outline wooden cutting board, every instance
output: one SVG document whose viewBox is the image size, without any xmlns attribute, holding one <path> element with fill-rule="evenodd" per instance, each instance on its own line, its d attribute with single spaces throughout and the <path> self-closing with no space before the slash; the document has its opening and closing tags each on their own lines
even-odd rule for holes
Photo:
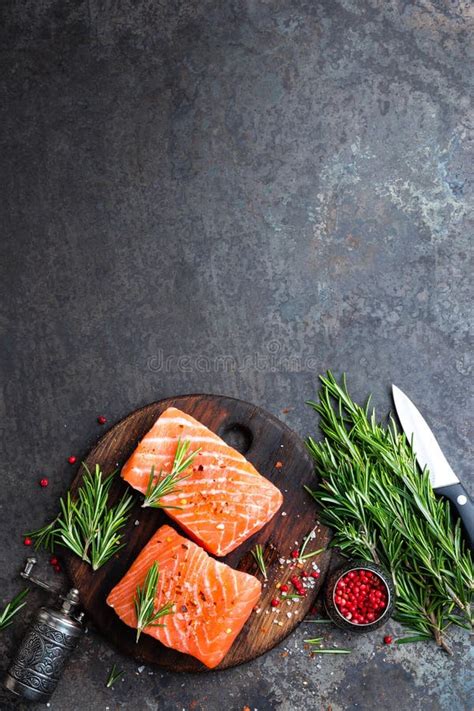
<svg viewBox="0 0 474 711">
<path fill-rule="evenodd" d="M 314 588 L 300 601 L 289 604 L 283 602 L 275 612 L 270 605 L 271 599 L 279 594 L 276 585 L 286 580 L 299 569 L 291 570 L 286 561 L 315 525 L 317 518 L 316 505 L 303 488 L 304 483 L 314 487 L 316 481 L 311 460 L 301 439 L 277 418 L 254 405 L 233 398 L 211 395 L 189 395 L 158 401 L 133 412 L 109 430 L 87 456 L 85 462 L 90 470 L 98 463 L 106 474 L 121 467 L 160 414 L 169 406 L 174 406 L 193 416 L 245 455 L 260 473 L 272 481 L 284 494 L 283 507 L 264 528 L 222 560 L 232 567 L 261 577 L 251 551 L 257 543 L 262 544 L 269 579 L 263 590 L 261 600 L 218 669 L 228 668 L 253 659 L 277 645 L 299 624 L 314 604 L 329 564 L 330 552 L 325 552 L 307 560 L 304 568 L 310 572 L 313 560 L 319 566 L 321 573 Z M 163 511 L 141 507 L 142 497 L 117 476 L 111 488 L 111 501 L 116 502 L 125 491 L 132 492 L 136 500 L 124 532 L 125 547 L 112 559 L 96 572 L 72 554 L 67 556 L 66 565 L 73 583 L 79 590 L 83 608 L 100 633 L 123 653 L 131 656 L 141 663 L 155 664 L 176 671 L 190 672 L 203 671 L 207 668 L 192 657 L 173 651 L 147 635 L 142 635 L 137 645 L 133 629 L 122 623 L 105 601 L 109 592 L 120 580 L 154 532 L 165 522 L 179 528 Z M 326 547 L 330 539 L 330 531 L 321 525 L 307 548 L 307 552 Z M 81 466 L 71 487 L 73 493 L 81 483 L 83 471 Z"/>
</svg>

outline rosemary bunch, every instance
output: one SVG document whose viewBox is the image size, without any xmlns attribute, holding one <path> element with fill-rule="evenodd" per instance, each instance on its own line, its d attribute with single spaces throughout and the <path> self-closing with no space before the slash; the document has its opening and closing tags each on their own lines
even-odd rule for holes
<svg viewBox="0 0 474 711">
<path fill-rule="evenodd" d="M 190 443 L 187 439 L 182 442 L 179 438 L 172 466 L 170 473 L 162 477 L 162 472 L 156 477 L 154 466 L 152 466 L 142 507 L 166 508 L 178 509 L 182 507 L 165 505 L 161 504 L 161 499 L 168 494 L 180 492 L 179 483 L 190 475 L 182 474 L 192 463 L 200 450 L 198 449 L 187 455 Z"/>
<path fill-rule="evenodd" d="M 448 502 L 435 496 L 430 483 L 428 471 L 420 472 L 413 452 L 404 435 L 399 433 L 392 418 L 386 426 L 376 422 L 374 411 L 370 409 L 370 397 L 365 407 L 358 406 L 349 395 L 344 378 L 340 386 L 329 371 L 326 377 L 322 377 L 318 402 L 308 402 L 320 414 L 320 426 L 325 438 L 321 443 L 309 437 L 307 445 L 322 479 L 319 489 L 310 493 L 322 506 L 322 520 L 336 531 L 332 544 L 339 546 L 343 553 L 379 563 L 391 572 L 397 594 L 395 618 L 416 633 L 416 639 L 434 638 L 446 651 L 450 651 L 445 638 L 446 629 L 453 623 L 470 629 L 472 623 L 470 606 L 474 587 L 474 572 L 471 554 L 463 542 L 459 519 L 453 524 Z"/>
<path fill-rule="evenodd" d="M 165 616 L 173 613 L 174 603 L 168 602 L 156 611 L 155 608 L 155 600 L 159 576 L 159 570 L 156 561 L 147 572 L 143 586 L 137 586 L 134 604 L 137 621 L 137 625 L 136 642 L 138 642 L 141 634 L 146 627 L 153 626 L 165 626 L 161 623 L 156 621 Z"/>
<path fill-rule="evenodd" d="M 35 542 L 35 548 L 45 547 L 53 552 L 55 545 L 60 545 L 69 549 L 84 561 L 92 565 L 94 571 L 104 564 L 122 547 L 120 531 L 126 522 L 129 511 L 133 503 L 132 497 L 124 495 L 117 505 L 109 508 L 108 503 L 110 489 L 113 479 L 113 474 L 105 477 L 98 464 L 92 474 L 84 464 L 85 472 L 83 481 L 77 492 L 76 499 L 72 498 L 70 492 L 60 502 L 60 513 L 52 522 L 41 528 L 28 534 Z"/>
</svg>

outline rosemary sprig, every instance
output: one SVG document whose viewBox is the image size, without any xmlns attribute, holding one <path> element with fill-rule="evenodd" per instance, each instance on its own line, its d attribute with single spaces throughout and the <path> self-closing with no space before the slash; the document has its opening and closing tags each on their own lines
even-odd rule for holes
<svg viewBox="0 0 474 711">
<path fill-rule="evenodd" d="M 317 525 L 313 527 L 313 529 L 307 535 L 304 539 L 301 547 L 299 553 L 299 557 L 303 556 L 309 541 L 315 538 L 315 534 L 317 526 Z"/>
<path fill-rule="evenodd" d="M 11 599 L 0 614 L 0 630 L 4 629 L 12 623 L 14 617 L 26 603 L 25 598 L 30 590 L 25 589 Z"/>
<path fill-rule="evenodd" d="M 307 553 L 305 553 L 306 548 L 309 542 L 315 538 L 316 536 L 315 532 L 318 524 L 317 523 L 304 539 L 301 547 L 299 551 L 298 560 L 299 562 L 303 562 L 303 561 L 311 558 L 319 554 L 325 550 L 325 548 L 318 549 L 318 550 Z"/>
<path fill-rule="evenodd" d="M 119 670 L 114 663 L 109 674 L 106 684 L 106 688 L 112 688 L 116 681 L 117 681 L 122 677 L 124 676 L 124 671 Z"/>
<path fill-rule="evenodd" d="M 342 552 L 381 564 L 391 572 L 396 590 L 396 618 L 419 637 L 435 639 L 438 645 L 450 652 L 445 636 L 449 624 L 472 625 L 470 607 L 474 586 L 474 572 L 472 558 L 463 541 L 459 520 L 453 526 L 448 502 L 434 495 L 427 471 L 419 472 L 414 454 L 405 436 L 399 433 L 392 418 L 386 427 L 376 422 L 375 413 L 370 408 L 370 397 L 365 407 L 358 406 L 348 394 L 345 378 L 340 386 L 329 371 L 326 377 L 322 377 L 318 402 L 308 402 L 320 414 L 320 427 L 325 437 L 321 443 L 309 438 L 307 445 L 322 479 L 319 489 L 310 493 L 322 506 L 322 520 L 336 531 L 332 544 L 339 546 Z M 453 615 L 455 608 L 459 609 L 463 619 Z"/>
<path fill-rule="evenodd" d="M 41 528 L 28 534 L 35 541 L 35 548 L 44 547 L 53 552 L 55 545 L 60 545 L 69 549 L 96 570 L 106 563 L 122 546 L 120 531 L 126 523 L 128 513 L 133 503 L 133 497 L 124 495 L 117 505 L 109 508 L 108 503 L 109 494 L 113 479 L 113 473 L 105 478 L 98 464 L 92 474 L 83 463 L 85 471 L 82 483 L 74 500 L 69 492 L 60 501 L 60 513 L 52 522 Z"/>
<path fill-rule="evenodd" d="M 310 645 L 313 653 L 320 653 L 343 654 L 349 654 L 352 650 L 341 648 L 336 647 L 332 648 L 324 648 L 320 646 L 323 642 L 323 638 L 321 636 L 320 638 L 308 639 L 303 640 L 305 643 Z"/>
<path fill-rule="evenodd" d="M 143 586 L 138 586 L 134 600 L 135 611 L 137 619 L 137 625 L 136 642 L 138 642 L 141 634 L 146 627 L 153 626 L 157 626 L 161 627 L 165 625 L 156 622 L 156 620 L 173 613 L 174 602 L 168 602 L 159 609 L 155 611 L 155 601 L 159 576 L 158 564 L 155 562 L 147 572 Z"/>
<path fill-rule="evenodd" d="M 264 559 L 263 551 L 263 547 L 261 544 L 257 544 L 251 553 L 255 560 L 259 569 L 263 576 L 265 581 L 269 580 L 268 579 L 266 567 Z"/>
<path fill-rule="evenodd" d="M 163 472 L 161 471 L 157 478 L 155 475 L 155 468 L 152 466 L 143 504 L 142 507 L 147 507 L 177 509 L 182 507 L 165 505 L 161 504 L 161 499 L 168 494 L 180 492 L 178 486 L 181 481 L 189 476 L 183 473 L 192 463 L 200 450 L 199 448 L 195 450 L 186 456 L 191 441 L 185 440 L 182 442 L 178 439 L 177 448 L 170 473 L 162 477 Z"/>
</svg>

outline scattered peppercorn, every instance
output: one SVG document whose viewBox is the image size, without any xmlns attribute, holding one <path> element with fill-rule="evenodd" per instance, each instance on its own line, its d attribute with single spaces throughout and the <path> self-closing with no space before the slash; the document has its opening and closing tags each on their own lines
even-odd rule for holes
<svg viewBox="0 0 474 711">
<path fill-rule="evenodd" d="M 388 635 L 387 635 L 385 636 L 384 637 L 384 643 L 386 644 L 390 644 L 394 641 L 393 640 L 392 636 Z"/>
<path fill-rule="evenodd" d="M 273 598 L 270 603 L 272 607 L 278 607 L 280 603 L 280 602 L 277 598 Z"/>
<path fill-rule="evenodd" d="M 67 460 L 70 465 L 71 463 L 71 465 L 75 463 L 77 459 L 75 456 L 69 456 Z"/>
<path fill-rule="evenodd" d="M 98 424 L 102 425 L 106 424 L 107 421 L 105 417 L 103 416 L 99 416 L 97 419 Z"/>
<path fill-rule="evenodd" d="M 292 558 L 296 558 L 295 559 L 299 557 L 299 552 L 296 548 L 295 550 L 293 550 L 291 554 Z"/>
<path fill-rule="evenodd" d="M 54 556 L 52 556 L 49 561 L 52 566 L 54 566 L 58 564 L 58 559 Z"/>
<path fill-rule="evenodd" d="M 289 591 L 289 586 L 286 584 L 282 584 L 280 588 L 280 591 L 284 593 L 290 592 Z"/>
<path fill-rule="evenodd" d="M 43 488 L 47 487 L 49 483 L 48 479 L 46 478 L 42 478 L 39 482 L 40 486 Z"/>
<path fill-rule="evenodd" d="M 275 468 L 277 469 L 281 469 L 283 467 L 283 463 L 281 461 L 277 461 L 275 464 Z"/>
<path fill-rule="evenodd" d="M 23 542 L 25 546 L 31 546 L 33 542 L 31 538 L 27 537 L 26 536 Z"/>
</svg>

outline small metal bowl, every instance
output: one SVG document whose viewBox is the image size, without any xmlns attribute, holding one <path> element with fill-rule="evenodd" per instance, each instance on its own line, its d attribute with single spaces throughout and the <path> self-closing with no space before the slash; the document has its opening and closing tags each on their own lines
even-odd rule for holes
<svg viewBox="0 0 474 711">
<path fill-rule="evenodd" d="M 325 590 L 325 606 L 327 613 L 333 622 L 339 627 L 347 631 L 359 633 L 366 633 L 381 627 L 389 620 L 392 615 L 394 609 L 395 595 L 395 591 L 391 577 L 384 569 L 373 563 L 362 560 L 350 560 L 335 570 L 328 578 Z M 376 574 L 382 581 L 386 589 L 387 595 L 387 605 L 380 616 L 372 622 L 366 623 L 356 623 L 352 622 L 342 615 L 335 603 L 335 597 L 336 587 L 340 579 L 352 571 L 358 571 L 361 570 L 366 570 Z"/>
</svg>

